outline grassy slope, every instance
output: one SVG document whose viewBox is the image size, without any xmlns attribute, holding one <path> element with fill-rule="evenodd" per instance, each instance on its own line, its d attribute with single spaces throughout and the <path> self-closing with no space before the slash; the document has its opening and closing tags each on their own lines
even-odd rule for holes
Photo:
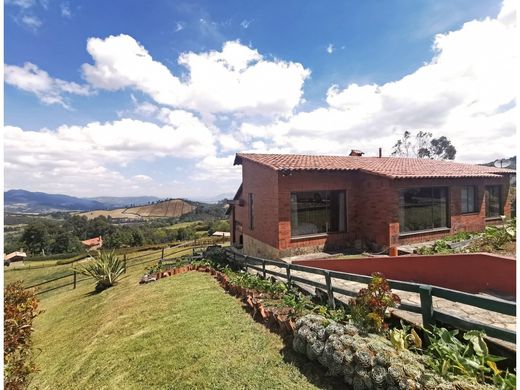
<svg viewBox="0 0 520 390">
<path fill-rule="evenodd" d="M 238 300 L 226 294 L 208 274 L 193 272 L 168 278 L 146 285 L 137 285 L 144 266 L 133 267 L 118 286 L 96 295 L 90 294 L 93 285 L 85 283 L 75 290 L 66 291 L 42 299 L 41 308 L 46 311 L 35 320 L 35 347 L 41 349 L 36 361 L 41 370 L 34 378 L 31 387 L 40 389 L 77 388 L 141 389 L 145 388 L 206 389 L 219 389 L 256 388 L 271 389 L 316 388 L 293 363 L 286 362 L 280 352 L 284 347 L 282 340 L 251 319 L 250 315 L 244 312 Z M 303 368 L 314 381 L 320 381 L 318 372 L 307 364 Z M 293 361 L 295 356 L 289 353 L 286 360 Z"/>
<path fill-rule="evenodd" d="M 73 273 L 73 264 L 66 264 L 30 269 L 32 268 L 10 268 L 4 267 L 4 283 L 6 284 L 18 280 L 23 280 L 25 287 Z M 128 263 L 131 269 L 134 262 L 151 261 L 147 264 L 137 265 L 135 268 L 142 270 L 144 267 L 153 265 L 153 261 L 158 259 L 161 251 L 152 250 L 130 253 L 127 255 Z M 63 279 L 42 286 L 40 290 L 45 290 L 54 287 L 59 286 L 72 281 L 72 277 Z M 169 256 L 172 252 L 178 251 L 178 249 L 173 248 L 165 250 L 165 257 Z M 190 248 L 185 251 L 177 255 L 190 254 Z M 148 256 L 137 259 L 133 262 L 133 258 L 148 255 Z M 44 262 L 47 264 L 54 263 L 51 259 Z M 84 262 L 75 265 L 75 267 L 80 267 Z M 85 277 L 82 275 L 78 275 L 78 280 Z M 58 294 L 64 290 L 58 290 Z M 32 261 L 29 266 L 33 265 Z"/>
</svg>

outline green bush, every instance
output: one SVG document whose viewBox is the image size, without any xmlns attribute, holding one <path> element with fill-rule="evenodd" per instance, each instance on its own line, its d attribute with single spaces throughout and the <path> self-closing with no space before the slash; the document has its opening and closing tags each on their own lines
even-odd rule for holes
<svg viewBox="0 0 520 390">
<path fill-rule="evenodd" d="M 117 257 L 114 251 L 109 252 L 101 252 L 97 258 L 93 259 L 94 261 L 83 267 L 78 270 L 85 275 L 90 276 L 95 279 L 96 283 L 95 291 L 99 292 L 116 284 L 118 279 L 125 271 L 125 263 Z"/>
<path fill-rule="evenodd" d="M 37 310 L 38 306 L 38 302 L 32 290 L 24 290 L 21 280 L 7 285 L 4 289 L 4 388 L 11 390 L 25 389 L 29 381 L 30 374 L 37 370 L 32 358 L 31 343 L 31 335 L 33 331 L 32 324 L 33 320 L 39 313 Z"/>
<path fill-rule="evenodd" d="M 481 331 L 473 330 L 464 333 L 461 341 L 457 336 L 459 332 L 458 330 L 449 331 L 444 328 L 433 327 L 431 331 L 425 330 L 429 340 L 429 344 L 426 350 L 427 360 L 431 368 L 439 374 L 444 377 L 452 379 L 457 376 L 464 376 L 474 378 L 483 383 L 495 383 L 500 389 L 509 390 L 515 389 L 516 376 L 506 371 L 505 372 L 498 369 L 496 362 L 503 360 L 506 358 L 495 356 L 490 354 L 486 343 L 484 340 L 485 333 Z"/>
</svg>

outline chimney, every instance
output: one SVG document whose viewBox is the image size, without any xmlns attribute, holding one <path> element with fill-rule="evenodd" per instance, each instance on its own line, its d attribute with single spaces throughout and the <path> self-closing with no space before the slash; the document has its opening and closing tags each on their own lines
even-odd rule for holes
<svg viewBox="0 0 520 390">
<path fill-rule="evenodd" d="M 379 158 L 382 158 L 382 149 L 383 148 L 379 147 Z"/>
<path fill-rule="evenodd" d="M 355 156 L 360 157 L 365 153 L 359 150 L 351 150 L 351 154 L 350 152 L 349 156 Z"/>
</svg>

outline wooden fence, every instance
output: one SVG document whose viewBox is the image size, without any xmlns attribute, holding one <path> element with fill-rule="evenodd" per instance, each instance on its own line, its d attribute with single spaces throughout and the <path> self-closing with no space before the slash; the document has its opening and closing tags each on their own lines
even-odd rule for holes
<svg viewBox="0 0 520 390">
<path fill-rule="evenodd" d="M 199 239 L 177 245 L 167 249 L 173 249 L 173 252 L 168 253 L 165 257 L 165 248 L 131 257 L 126 254 L 123 255 L 125 270 L 132 267 L 154 262 L 171 260 L 181 253 L 185 252 L 192 255 L 205 249 L 210 245 L 220 242 L 228 241 L 228 239 L 216 238 L 208 238 L 206 239 Z M 59 289 L 72 286 L 72 290 L 76 288 L 78 283 L 88 280 L 92 280 L 91 277 L 83 275 L 78 271 L 71 268 L 71 272 L 64 275 L 25 287 L 25 289 L 37 288 L 36 295 L 42 294 Z M 60 281 L 64 282 L 56 286 L 52 284 Z"/>
<path fill-rule="evenodd" d="M 402 303 L 398 309 L 421 314 L 424 327 L 440 323 L 467 330 L 476 329 L 485 331 L 488 336 L 511 342 L 516 344 L 516 332 L 463 318 L 437 310 L 433 306 L 433 297 L 436 297 L 506 315 L 516 316 L 516 303 L 499 299 L 485 297 L 440 287 L 388 279 L 391 289 L 420 294 L 420 305 L 415 305 Z M 358 292 L 345 289 L 333 284 L 333 279 L 363 283 L 368 284 L 372 278 L 368 276 L 328 270 L 249 256 L 245 256 L 227 248 L 226 253 L 227 260 L 247 270 L 252 269 L 260 273 L 265 278 L 270 275 L 280 278 L 289 284 L 296 283 L 312 286 L 326 294 L 330 307 L 335 308 L 338 301 L 334 294 L 340 294 L 348 296 L 355 296 Z M 321 275 L 324 279 L 324 283 L 291 274 L 291 271 L 297 271 L 314 275 Z M 281 269 L 277 271 L 268 269 L 265 266 L 273 266 Z"/>
</svg>

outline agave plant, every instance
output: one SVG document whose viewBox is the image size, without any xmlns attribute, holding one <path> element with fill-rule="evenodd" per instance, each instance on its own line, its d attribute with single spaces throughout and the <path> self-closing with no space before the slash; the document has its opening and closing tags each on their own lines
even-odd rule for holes
<svg viewBox="0 0 520 390">
<path fill-rule="evenodd" d="M 99 292 L 116 284 L 117 279 L 124 273 L 125 269 L 124 262 L 117 257 L 114 251 L 109 252 L 101 252 L 97 258 L 90 258 L 94 261 L 78 270 L 83 274 L 93 277 L 96 281 L 96 286 L 95 290 Z"/>
</svg>

